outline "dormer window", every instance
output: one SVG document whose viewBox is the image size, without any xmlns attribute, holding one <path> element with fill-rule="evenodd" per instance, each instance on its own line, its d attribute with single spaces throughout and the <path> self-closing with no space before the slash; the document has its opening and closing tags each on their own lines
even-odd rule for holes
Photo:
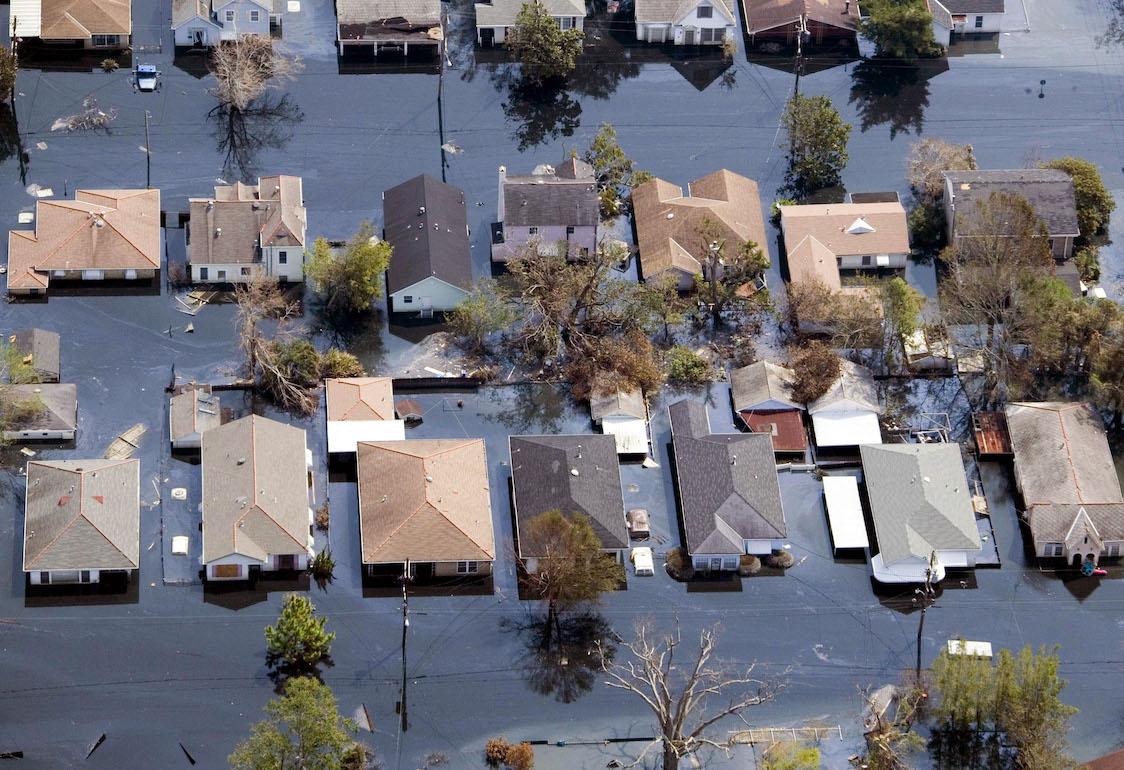
<svg viewBox="0 0 1124 770">
<path fill-rule="evenodd" d="M 709 5 L 700 5 L 697 9 L 697 17 L 700 19 L 709 19 L 713 17 L 713 7 Z"/>
</svg>

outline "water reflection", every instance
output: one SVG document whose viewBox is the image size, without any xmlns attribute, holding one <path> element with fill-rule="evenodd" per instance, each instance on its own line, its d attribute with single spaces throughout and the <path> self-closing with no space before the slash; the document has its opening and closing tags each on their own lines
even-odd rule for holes
<svg viewBox="0 0 1124 770">
<path fill-rule="evenodd" d="M 266 664 L 270 669 L 268 676 L 274 687 L 275 694 L 280 695 L 284 693 L 285 686 L 289 679 L 299 677 L 310 677 L 323 684 L 322 668 L 333 668 L 335 664 L 330 655 L 325 656 L 314 664 L 300 664 L 284 662 L 282 658 L 271 653 L 266 654 Z"/>
<path fill-rule="evenodd" d="M 541 433 L 559 433 L 571 401 L 563 388 L 538 385 L 532 383 L 516 385 L 504 388 L 488 388 L 487 395 L 492 402 L 506 407 L 487 415 L 488 419 L 497 421 L 510 431 L 511 436 L 530 432 Z"/>
<path fill-rule="evenodd" d="M 922 132 L 924 111 L 929 105 L 929 79 L 948 70 L 947 59 L 942 58 L 910 63 L 894 60 L 871 59 L 860 62 L 853 70 L 849 103 L 856 105 L 860 118 L 860 128 L 863 133 L 878 125 L 889 124 L 891 140 L 901 131 L 918 135 Z"/>
<path fill-rule="evenodd" d="M 589 691 L 597 681 L 600 668 L 599 644 L 610 659 L 616 648 L 613 631 L 602 616 L 591 611 L 560 618 L 555 634 L 548 627 L 544 617 L 530 617 L 522 621 L 507 619 L 501 620 L 501 629 L 517 633 L 525 650 L 517 663 L 529 689 L 543 696 L 552 696 L 561 703 L 572 703 Z"/>
<path fill-rule="evenodd" d="M 558 138 L 571 136 L 580 124 L 581 106 L 561 84 L 541 85 L 521 78 L 510 86 L 502 108 L 507 121 L 512 125 L 511 138 L 515 141 L 520 152 Z"/>
<path fill-rule="evenodd" d="M 237 180 L 254 184 L 257 178 L 257 156 L 263 149 L 281 149 L 292 137 L 295 125 L 303 120 L 304 114 L 288 95 L 278 97 L 268 96 L 258 99 L 243 111 L 221 106 L 215 108 L 209 116 L 215 123 L 214 132 L 218 151 L 224 155 L 223 168 L 223 177 L 232 182 Z"/>
</svg>

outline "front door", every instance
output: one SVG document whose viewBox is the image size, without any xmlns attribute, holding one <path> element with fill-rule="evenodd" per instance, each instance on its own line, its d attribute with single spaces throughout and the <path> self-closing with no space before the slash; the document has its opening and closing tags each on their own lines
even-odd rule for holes
<svg viewBox="0 0 1124 770">
<path fill-rule="evenodd" d="M 493 47 L 495 42 L 495 29 L 488 27 L 490 28 L 482 28 L 480 32 L 481 46 L 488 48 Z"/>
<path fill-rule="evenodd" d="M 291 571 L 297 569 L 297 556 L 289 554 L 291 555 L 282 555 L 278 556 L 276 561 L 278 570 L 285 571 Z"/>
<path fill-rule="evenodd" d="M 431 579 L 434 573 L 434 564 L 429 562 L 410 563 L 413 580 L 425 581 Z"/>
<path fill-rule="evenodd" d="M 205 31 L 202 29 L 192 30 L 192 41 L 194 47 L 205 47 L 206 43 L 205 36 Z"/>
</svg>

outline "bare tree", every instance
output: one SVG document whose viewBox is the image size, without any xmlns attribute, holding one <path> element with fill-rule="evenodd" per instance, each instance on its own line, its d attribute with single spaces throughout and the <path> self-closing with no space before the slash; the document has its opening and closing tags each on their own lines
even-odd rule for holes
<svg viewBox="0 0 1124 770">
<path fill-rule="evenodd" d="M 696 278 L 696 287 L 700 296 L 707 306 L 710 314 L 712 331 L 716 331 L 721 324 L 723 311 L 741 303 L 742 296 L 747 296 L 746 287 L 756 288 L 755 284 L 769 266 L 769 260 L 754 241 L 742 241 L 730 244 L 718 223 L 705 217 L 696 231 L 699 238 L 699 261 L 702 267 L 702 274 Z"/>
<path fill-rule="evenodd" d="M 253 101 L 263 94 L 273 80 L 274 84 L 296 76 L 304 67 L 299 59 L 291 59 L 276 52 L 270 38 L 257 35 L 245 35 L 233 41 L 225 42 L 215 48 L 211 58 L 211 69 L 217 81 L 213 92 L 222 107 L 239 111 L 247 109 Z"/>
<path fill-rule="evenodd" d="M 657 719 L 659 734 L 628 767 L 637 767 L 652 748 L 662 747 L 662 770 L 677 770 L 680 760 L 708 747 L 730 753 L 732 740 L 710 736 L 710 729 L 728 717 L 739 717 L 749 708 L 768 702 L 774 697 L 778 687 L 753 676 L 756 663 L 739 670 L 728 669 L 716 663 L 717 627 L 701 630 L 694 657 L 677 666 L 675 656 L 684 639 L 677 619 L 674 631 L 659 636 L 645 621 L 637 625 L 633 641 L 621 641 L 616 655 L 611 659 L 598 645 L 607 686 L 631 693 L 641 699 Z"/>
<path fill-rule="evenodd" d="M 977 166 L 971 144 L 956 145 L 937 138 L 924 138 L 912 144 L 906 159 L 907 177 L 913 190 L 919 195 L 934 201 L 942 197 L 944 184 L 943 172 L 958 170 L 975 170 Z"/>
<path fill-rule="evenodd" d="M 304 382 L 294 379 L 290 369 L 280 361 L 278 339 L 288 339 L 287 322 L 298 314 L 298 304 L 288 299 L 277 284 L 264 281 L 254 281 L 235 287 L 236 312 L 235 323 L 239 338 L 239 346 L 245 358 L 247 373 L 256 388 L 263 388 L 281 407 L 308 414 L 317 406 L 317 399 Z M 261 323 L 268 319 L 276 319 L 275 333 L 271 336 L 265 335 Z"/>
</svg>

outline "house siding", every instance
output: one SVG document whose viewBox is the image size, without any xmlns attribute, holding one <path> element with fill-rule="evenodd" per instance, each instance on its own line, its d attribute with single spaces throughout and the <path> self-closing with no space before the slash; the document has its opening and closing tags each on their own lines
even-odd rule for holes
<svg viewBox="0 0 1124 770">
<path fill-rule="evenodd" d="M 561 242 L 568 242 L 571 255 L 575 258 L 583 253 L 593 253 L 597 247 L 597 227 L 593 225 L 575 226 L 572 234 L 567 235 L 567 226 L 563 225 L 537 226 L 537 233 L 531 234 L 531 226 L 512 226 L 504 224 L 504 242 L 500 244 L 493 244 L 492 259 L 499 262 L 505 262 L 515 257 L 532 241 L 539 243 L 539 251 L 543 253 L 554 253 L 555 245 Z"/>
<path fill-rule="evenodd" d="M 181 48 L 196 47 L 195 32 L 198 31 L 202 33 L 202 47 L 213 47 L 221 40 L 222 30 L 220 25 L 197 16 L 182 23 L 177 27 L 173 28 L 174 40 L 174 45 Z"/>
<path fill-rule="evenodd" d="M 734 21 L 726 16 L 716 7 L 707 2 L 700 2 L 690 13 L 677 22 L 672 20 L 640 22 L 636 23 L 636 38 L 642 42 L 671 43 L 678 45 L 720 45 L 724 39 L 732 39 L 734 35 Z M 704 42 L 702 38 L 702 30 L 721 30 L 721 34 Z M 708 18 L 699 18 L 698 7 L 710 7 L 712 16 Z"/>
<path fill-rule="evenodd" d="M 76 435 L 76 430 L 72 429 L 55 429 L 53 430 L 28 430 L 6 431 L 2 434 L 5 440 L 14 441 L 71 441 L 75 439 Z"/>
<path fill-rule="evenodd" d="M 493 45 L 503 45 L 506 37 L 506 33 L 510 26 L 506 25 L 477 25 L 477 43 L 483 45 L 484 43 L 484 30 L 491 30 L 493 35 Z M 580 16 L 555 16 L 553 17 L 561 26 L 561 19 L 568 18 L 572 20 L 573 28 L 584 30 L 584 17 Z"/>
<path fill-rule="evenodd" d="M 432 310 L 440 312 L 452 311 L 468 294 L 465 290 L 432 276 L 389 295 L 394 313 L 405 313 L 420 312 L 423 307 L 423 299 L 428 298 Z M 410 297 L 411 301 L 407 302 L 405 297 Z"/>
<path fill-rule="evenodd" d="M 103 574 L 107 575 L 121 573 L 131 574 L 134 570 L 109 570 L 87 569 L 83 570 L 27 570 L 30 585 L 59 585 L 92 584 L 99 583 Z M 89 573 L 86 580 L 81 579 L 83 571 Z M 45 573 L 48 580 L 43 579 Z"/>
<path fill-rule="evenodd" d="M 232 0 L 225 4 L 215 4 L 215 13 L 219 23 L 223 27 L 220 34 L 222 40 L 233 40 L 246 35 L 259 35 L 268 37 L 270 33 L 269 11 L 258 4 L 244 0 Z M 258 14 L 258 21 L 251 21 L 251 15 L 255 10 Z M 233 12 L 234 16 L 232 21 L 227 20 L 227 12 Z"/>
</svg>

